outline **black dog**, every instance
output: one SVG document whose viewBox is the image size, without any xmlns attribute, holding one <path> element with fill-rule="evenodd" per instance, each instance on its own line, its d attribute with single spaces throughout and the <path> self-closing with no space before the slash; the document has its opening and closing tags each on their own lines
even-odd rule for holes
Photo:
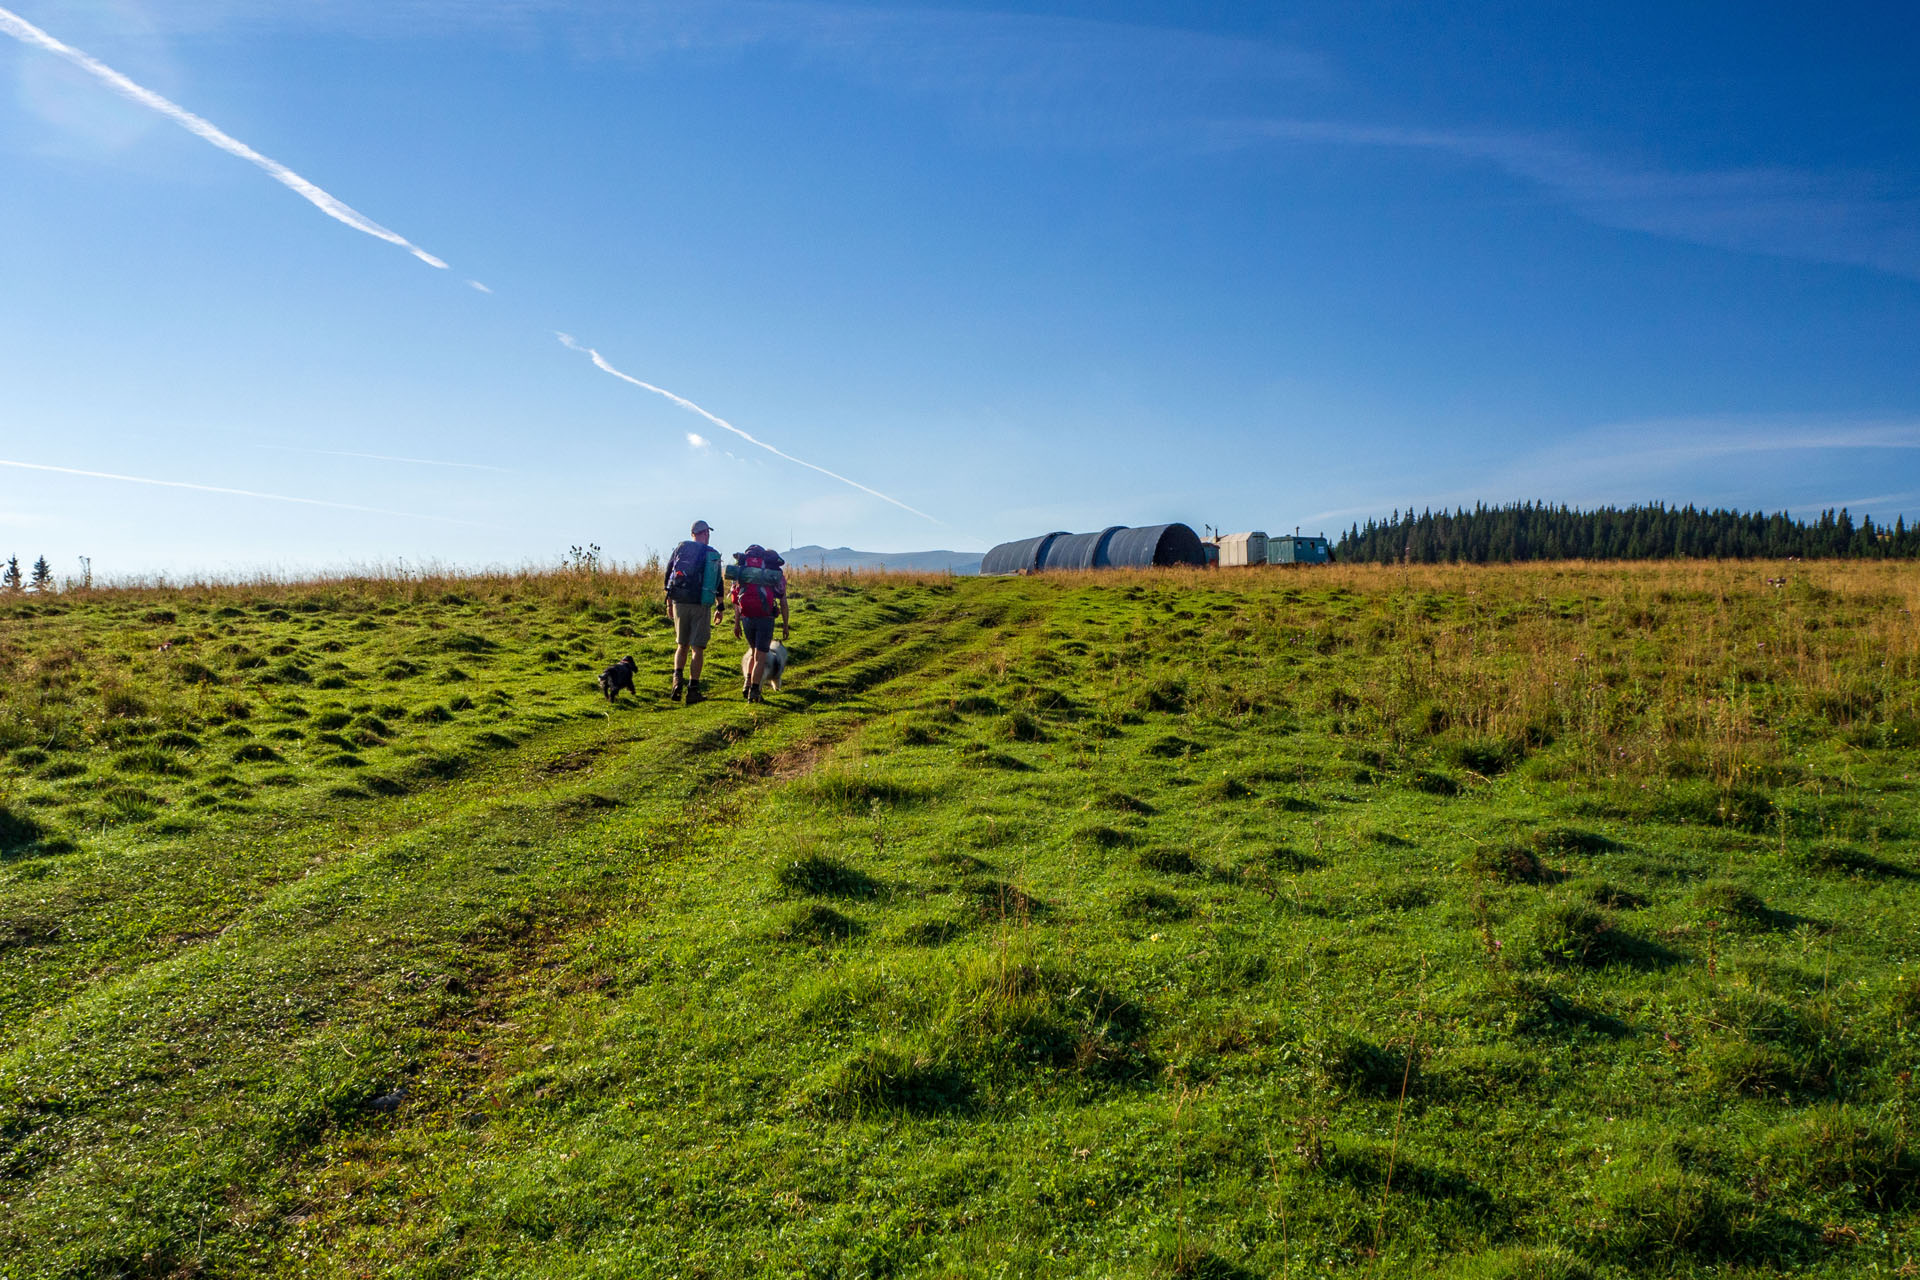
<svg viewBox="0 0 1920 1280">
<path fill-rule="evenodd" d="M 635 660 L 628 655 L 604 670 L 597 679 L 601 691 L 610 702 L 615 700 L 622 689 L 637 696 L 634 683 L 634 677 L 637 667 Z"/>
</svg>

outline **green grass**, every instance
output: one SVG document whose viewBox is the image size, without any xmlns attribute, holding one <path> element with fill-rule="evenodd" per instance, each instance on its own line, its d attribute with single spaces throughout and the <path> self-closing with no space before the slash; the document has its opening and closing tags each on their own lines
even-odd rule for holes
<svg viewBox="0 0 1920 1280">
<path fill-rule="evenodd" d="M 1126 574 L 1003 581 L 802 577 L 789 687 L 758 707 L 727 696 L 739 649 L 722 637 L 701 707 L 664 699 L 670 633 L 646 577 L 570 575 L 130 590 L 0 602 L 0 1277 L 902 1275 L 1635 1277 L 1913 1274 L 1917 1261 L 1920 938 L 1920 574 L 1895 564 Z M 591 678 L 623 653 L 641 661 L 640 697 L 608 707 Z"/>
</svg>

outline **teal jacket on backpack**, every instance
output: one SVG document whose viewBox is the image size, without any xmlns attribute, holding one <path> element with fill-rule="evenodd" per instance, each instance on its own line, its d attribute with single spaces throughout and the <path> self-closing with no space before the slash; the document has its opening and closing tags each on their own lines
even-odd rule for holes
<svg viewBox="0 0 1920 1280">
<path fill-rule="evenodd" d="M 701 548 L 705 553 L 703 568 L 699 574 L 700 588 L 700 603 L 705 607 L 711 608 L 720 594 L 722 581 L 722 558 L 718 550 L 709 546 Z M 698 542 L 688 540 L 677 547 L 667 566 L 666 576 L 669 587 L 671 586 L 675 564 L 680 561 L 683 553 L 689 548 L 699 548 Z"/>
</svg>

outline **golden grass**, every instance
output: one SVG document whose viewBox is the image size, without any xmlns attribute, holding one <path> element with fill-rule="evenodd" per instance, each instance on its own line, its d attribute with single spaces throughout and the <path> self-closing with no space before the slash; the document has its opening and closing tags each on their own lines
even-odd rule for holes
<svg viewBox="0 0 1920 1280">
<path fill-rule="evenodd" d="M 1527 748 L 1549 739 L 1580 741 L 1586 774 L 1711 778 L 1725 788 L 1778 767 L 1795 723 L 1815 722 L 1847 734 L 1920 724 L 1920 564 L 1887 561 L 1565 562 L 1499 566 L 1345 564 L 1308 568 L 1112 570 L 1095 574 L 1048 574 L 1021 580 L 1058 590 L 1225 594 L 1235 599 L 1248 644 L 1298 643 L 1344 664 L 1358 719 L 1371 722 L 1388 743 L 1441 733 Z M 487 604 L 536 599 L 581 607 L 610 602 L 658 604 L 659 565 L 648 563 L 587 571 L 546 568 L 483 571 L 374 569 L 303 578 L 271 576 L 108 585 L 45 597 L 0 598 L 0 618 L 9 605 L 42 608 L 85 601 L 126 607 L 235 604 L 403 605 L 459 598 Z M 795 597 L 833 591 L 900 590 L 949 585 L 990 596 L 997 584 L 948 576 L 797 568 L 790 576 Z M 28 659 L 0 637 L 0 670 L 29 685 L 82 657 L 59 646 Z M 1136 677 L 1116 661 L 1115 680 Z"/>
</svg>

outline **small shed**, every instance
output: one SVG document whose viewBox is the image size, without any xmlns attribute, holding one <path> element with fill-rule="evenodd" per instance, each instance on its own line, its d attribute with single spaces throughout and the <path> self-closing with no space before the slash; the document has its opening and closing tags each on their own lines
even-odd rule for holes
<svg viewBox="0 0 1920 1280">
<path fill-rule="evenodd" d="M 1268 563 L 1268 551 L 1269 541 L 1267 533 L 1256 531 L 1222 535 L 1215 540 L 1219 550 L 1218 564 L 1222 567 L 1264 565 Z"/>
<path fill-rule="evenodd" d="M 999 575 L 1034 572 L 1041 566 L 1052 543 L 1057 539 L 1069 536 L 1063 530 L 996 546 L 983 557 L 980 570 L 981 575 Z"/>
<path fill-rule="evenodd" d="M 1327 538 L 1295 535 L 1287 535 L 1267 539 L 1268 562 L 1272 564 L 1323 564 L 1332 562 L 1332 548 Z"/>
</svg>

